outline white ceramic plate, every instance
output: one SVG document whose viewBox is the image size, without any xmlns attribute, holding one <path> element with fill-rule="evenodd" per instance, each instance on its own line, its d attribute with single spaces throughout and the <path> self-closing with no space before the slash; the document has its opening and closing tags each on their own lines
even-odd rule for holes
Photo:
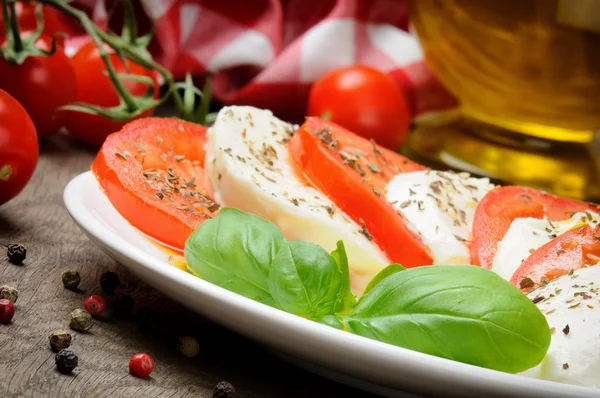
<svg viewBox="0 0 600 398">
<path fill-rule="evenodd" d="M 329 378 L 388 397 L 414 397 L 413 393 L 431 396 L 490 397 L 600 397 L 600 390 L 584 388 L 522 377 L 464 364 L 412 351 L 343 332 L 269 307 L 206 282 L 174 267 L 166 262 L 166 255 L 144 237 L 118 213 L 103 194 L 90 171 L 73 178 L 64 191 L 64 201 L 69 212 L 74 220 L 90 239 L 117 261 L 130 269 L 133 273 L 167 295 L 206 317 L 266 346 L 291 362 Z"/>
</svg>

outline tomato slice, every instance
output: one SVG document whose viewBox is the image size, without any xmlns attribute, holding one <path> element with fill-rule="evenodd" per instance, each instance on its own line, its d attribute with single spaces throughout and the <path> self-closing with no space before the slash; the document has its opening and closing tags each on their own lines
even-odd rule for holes
<svg viewBox="0 0 600 398">
<path fill-rule="evenodd" d="M 431 264 L 433 260 L 419 237 L 409 229 L 405 222 L 385 199 L 385 187 L 394 175 L 405 172 L 425 170 L 425 167 L 411 161 L 397 153 L 381 147 L 370 141 L 356 135 L 337 124 L 314 117 L 309 117 L 288 143 L 293 158 L 301 172 L 311 184 L 332 199 L 334 203 L 357 223 L 362 224 L 365 235 L 373 240 L 387 255 L 391 261 L 400 263 L 406 267 L 411 267 Z"/>
<path fill-rule="evenodd" d="M 600 212 L 597 206 L 583 202 L 555 196 L 535 189 L 516 186 L 506 186 L 497 188 L 487 193 L 480 202 L 475 212 L 472 229 L 473 241 L 471 247 L 471 257 L 472 263 L 488 269 L 492 267 L 493 260 L 497 251 L 498 242 L 502 240 L 514 219 L 523 217 L 540 218 L 546 217 L 552 221 L 561 221 L 570 218 L 574 213 L 587 211 Z"/>
<path fill-rule="evenodd" d="M 203 167 L 205 155 L 206 129 L 199 125 L 174 119 L 158 118 L 145 118 L 128 123 L 118 132 L 108 136 L 91 167 L 93 172 L 105 193 L 117 211 L 134 226 L 147 235 L 176 250 L 183 250 L 185 242 L 189 236 L 201 223 L 217 214 L 219 207 L 212 198 L 212 192 L 205 180 Z"/>
<path fill-rule="evenodd" d="M 514 285 L 520 287 L 525 291 L 539 286 L 544 280 L 548 281 L 565 274 L 569 271 L 596 264 L 600 258 L 600 225 L 593 227 L 588 224 L 573 229 L 564 233 L 540 248 L 530 255 L 516 271 L 510 281 Z"/>
</svg>

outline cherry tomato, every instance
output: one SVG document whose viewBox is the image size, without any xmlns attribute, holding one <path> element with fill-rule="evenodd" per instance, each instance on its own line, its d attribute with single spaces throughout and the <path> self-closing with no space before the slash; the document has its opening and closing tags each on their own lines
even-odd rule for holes
<svg viewBox="0 0 600 398">
<path fill-rule="evenodd" d="M 182 251 L 189 235 L 204 221 L 216 215 L 219 207 L 211 198 L 212 193 L 209 184 L 204 185 L 205 178 L 203 169 L 205 154 L 203 147 L 206 139 L 206 129 L 198 124 L 185 122 L 175 119 L 147 118 L 126 124 L 120 132 L 110 135 L 105 142 L 92 165 L 92 170 L 108 198 L 120 214 L 139 230 L 169 247 Z"/>
<path fill-rule="evenodd" d="M 71 59 L 75 69 L 77 85 L 76 101 L 106 107 L 119 106 L 119 97 L 108 76 L 104 75 L 106 68 L 100 56 L 99 51 L 93 42 L 89 42 L 81 47 Z M 119 131 L 125 123 L 113 121 L 104 117 L 81 112 L 68 111 L 65 123 L 69 132 L 80 140 L 97 146 L 101 145 L 109 134 Z M 157 76 L 155 71 L 150 71 L 127 60 L 126 66 L 117 54 L 110 55 L 110 61 L 117 73 L 129 73 L 135 75 L 151 77 L 157 87 Z M 143 83 L 128 81 L 124 81 L 124 86 L 135 96 L 140 96 L 148 90 L 149 86 Z M 135 118 L 135 119 L 152 115 L 152 109 Z M 158 96 L 158 88 L 154 92 L 154 98 Z"/>
<path fill-rule="evenodd" d="M 409 108 L 401 90 L 391 77 L 375 69 L 364 66 L 352 66 L 338 69 L 325 75 L 314 84 L 310 91 L 308 105 L 308 115 L 317 116 L 328 119 L 367 139 L 374 139 L 377 144 L 396 151 L 404 141 L 408 133 L 411 116 Z"/>
<path fill-rule="evenodd" d="M 21 192 L 32 176 L 38 161 L 38 140 L 34 124 L 24 108 L 12 96 L 0 89 L 0 205 L 7 202 Z"/>
<path fill-rule="evenodd" d="M 79 32 L 76 28 L 76 23 L 68 16 L 50 6 L 42 6 L 42 15 L 44 23 L 43 33 L 49 36 L 53 36 L 58 33 L 61 32 L 71 36 L 78 34 Z M 28 1 L 18 1 L 14 4 L 20 31 L 32 31 L 36 29 L 38 24 L 35 13 L 37 3 Z M 0 42 L 3 42 L 6 36 L 6 33 L 2 19 L 0 17 Z M 65 37 L 57 36 L 58 42 L 62 42 Z"/>
<path fill-rule="evenodd" d="M 367 232 L 392 261 L 407 267 L 431 264 L 433 260 L 422 242 L 408 227 L 403 220 L 385 199 L 385 186 L 398 173 L 422 170 L 426 168 L 409 160 L 397 153 L 379 146 L 372 142 L 356 135 L 340 126 L 317 118 L 308 118 L 288 143 L 292 157 L 298 166 L 299 170 L 312 185 L 332 199 L 336 205 L 358 223 L 363 224 Z"/>
<path fill-rule="evenodd" d="M 473 241 L 471 247 L 471 260 L 474 265 L 478 265 L 490 269 L 497 251 L 498 242 L 502 240 L 514 219 L 523 217 L 540 218 L 545 217 L 552 221 L 562 221 L 570 218 L 573 213 L 589 211 L 598 212 L 598 206 L 574 200 L 559 197 L 534 189 L 517 186 L 507 186 L 494 189 L 486 194 L 477 207 L 474 217 L 472 231 Z"/>
<path fill-rule="evenodd" d="M 56 112 L 58 107 L 69 104 L 75 100 L 76 91 L 75 74 L 69 58 L 64 54 L 63 48 L 59 45 L 53 55 L 47 56 L 28 57 L 21 65 L 10 65 L 4 59 L 0 59 L 0 88 L 6 91 L 21 103 L 33 120 L 38 136 L 42 138 L 56 133 L 62 125 L 63 119 L 62 112 Z M 36 41 L 36 46 L 45 50 L 51 50 L 51 40 L 49 36 L 43 35 Z"/>
<path fill-rule="evenodd" d="M 539 248 L 525 260 L 513 275 L 510 282 L 514 285 L 519 287 L 525 278 L 529 278 L 533 284 L 524 284 L 523 290 L 531 289 L 539 286 L 543 278 L 550 280 L 565 274 L 569 271 L 596 264 L 600 255 L 600 225 L 593 227 L 587 224 L 566 232 Z"/>
<path fill-rule="evenodd" d="M 155 364 L 152 358 L 147 354 L 143 353 L 139 353 L 132 356 L 129 363 L 129 370 L 131 374 L 137 377 L 144 378 L 148 377 L 152 372 L 154 370 Z"/>
</svg>

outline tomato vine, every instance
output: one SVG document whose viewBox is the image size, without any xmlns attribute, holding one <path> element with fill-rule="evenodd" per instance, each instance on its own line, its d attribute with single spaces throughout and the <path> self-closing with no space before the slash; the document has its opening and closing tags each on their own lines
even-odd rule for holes
<svg viewBox="0 0 600 398">
<path fill-rule="evenodd" d="M 122 0 L 125 12 L 125 21 L 121 34 L 104 31 L 93 22 L 85 12 L 70 5 L 68 0 L 37 0 L 36 15 L 38 23 L 36 31 L 25 37 L 21 36 L 16 18 L 15 7 L 16 0 L 2 0 L 2 13 L 7 39 L 6 45 L 0 49 L 0 53 L 10 64 L 21 64 L 27 56 L 45 56 L 52 55 L 57 47 L 54 39 L 50 52 L 35 48 L 34 42 L 41 35 L 44 25 L 41 7 L 46 6 L 54 8 L 77 21 L 94 42 L 106 67 L 106 71 L 119 97 L 119 105 L 112 107 L 104 107 L 83 103 L 76 103 L 63 106 L 60 110 L 71 110 L 95 114 L 120 122 L 125 122 L 172 99 L 182 119 L 205 125 L 207 120 L 210 97 L 210 79 L 207 78 L 202 91 L 195 87 L 189 74 L 183 82 L 176 82 L 171 73 L 164 67 L 153 59 L 147 47 L 152 39 L 154 30 L 139 37 L 131 0 Z M 109 58 L 112 52 L 149 70 L 155 70 L 161 75 L 167 88 L 162 96 L 156 99 L 152 97 L 157 88 L 150 77 L 127 74 L 117 74 Z M 141 82 L 149 85 L 147 92 L 140 96 L 133 95 L 122 83 L 127 80 Z"/>
</svg>

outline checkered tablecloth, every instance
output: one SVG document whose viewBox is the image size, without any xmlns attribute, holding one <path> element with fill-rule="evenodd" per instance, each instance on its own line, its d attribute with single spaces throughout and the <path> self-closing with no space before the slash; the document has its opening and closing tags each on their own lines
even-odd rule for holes
<svg viewBox="0 0 600 398">
<path fill-rule="evenodd" d="M 410 32 L 407 5 L 404 0 L 140 0 L 138 19 L 155 22 L 156 39 L 151 47 L 154 57 L 180 78 L 189 72 L 195 75 L 201 75 L 209 71 L 214 73 L 213 82 L 214 96 L 225 104 L 247 104 L 270 109 L 281 117 L 296 118 L 303 115 L 311 84 L 325 73 L 337 67 L 353 64 L 370 65 L 391 75 L 402 88 L 415 115 L 455 106 L 455 99 L 441 86 L 424 63 L 422 51 L 415 36 Z M 89 9 L 97 23 L 105 23 L 110 0 L 84 0 L 78 2 Z"/>
</svg>

